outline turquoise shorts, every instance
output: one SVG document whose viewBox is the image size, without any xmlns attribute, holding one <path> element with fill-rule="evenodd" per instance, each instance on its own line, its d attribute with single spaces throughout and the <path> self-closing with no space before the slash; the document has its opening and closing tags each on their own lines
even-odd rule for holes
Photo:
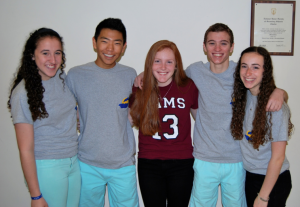
<svg viewBox="0 0 300 207">
<path fill-rule="evenodd" d="M 190 207 L 211 207 L 216 205 L 218 198 L 218 186 L 221 185 L 221 196 L 223 207 L 247 207 L 246 203 L 245 194 L 245 171 L 242 162 L 236 163 L 213 163 L 195 159 L 194 166 L 194 179 L 192 192 L 190 202 Z"/>
<path fill-rule="evenodd" d="M 78 206 L 79 202 L 81 184 L 80 169 L 77 157 L 77 155 L 71 158 L 36 160 L 37 175 L 39 184 L 40 190 L 49 207 L 71 207 Z"/>
<path fill-rule="evenodd" d="M 87 207 L 104 206 L 106 186 L 107 184 L 108 191 L 108 195 L 110 207 L 139 207 L 139 201 L 137 192 L 137 188 L 136 169 L 135 165 L 128 166 L 117 169 L 109 169 L 101 168 L 86 164 L 80 161 L 79 160 L 81 170 L 82 184 L 79 207 Z"/>
</svg>

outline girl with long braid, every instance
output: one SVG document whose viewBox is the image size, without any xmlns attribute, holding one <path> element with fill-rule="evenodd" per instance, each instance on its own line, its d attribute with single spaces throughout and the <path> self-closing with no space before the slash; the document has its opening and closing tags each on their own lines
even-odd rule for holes
<svg viewBox="0 0 300 207">
<path fill-rule="evenodd" d="M 234 76 L 235 80 L 234 85 L 234 91 L 232 95 L 233 103 L 232 105 L 233 113 L 231 124 L 231 132 L 233 137 L 237 140 L 241 140 L 240 144 L 243 157 L 243 164 L 246 171 L 246 177 L 245 190 L 248 207 L 263 207 L 267 206 L 278 207 L 284 207 L 291 188 L 291 178 L 289 170 L 289 163 L 285 155 L 286 145 L 293 129 L 293 125 L 290 120 L 290 111 L 288 106 L 285 102 L 278 112 L 266 112 L 266 106 L 270 96 L 276 87 L 273 76 L 273 68 L 271 58 L 267 50 L 261 47 L 249 47 L 242 52 Z"/>
<path fill-rule="evenodd" d="M 45 28 L 40 28 L 32 33 L 26 42 L 23 53 L 19 69 L 12 85 L 8 103 L 8 107 L 11 111 L 16 134 L 22 168 L 32 200 L 30 205 L 36 207 L 54 206 L 52 207 L 78 206 L 79 201 L 81 181 L 79 166 L 77 160 L 78 137 L 76 129 L 76 102 L 74 97 L 64 82 L 66 75 L 63 70 L 65 66 L 65 55 L 63 51 L 63 43 L 62 38 L 58 33 L 51 29 Z"/>
</svg>

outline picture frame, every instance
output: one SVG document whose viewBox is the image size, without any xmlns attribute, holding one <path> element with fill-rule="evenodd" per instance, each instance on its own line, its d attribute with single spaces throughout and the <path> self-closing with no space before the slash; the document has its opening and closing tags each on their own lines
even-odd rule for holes
<svg viewBox="0 0 300 207">
<path fill-rule="evenodd" d="M 294 56 L 294 42 L 295 20 L 295 15 L 296 1 L 264 1 L 252 0 L 251 5 L 251 25 L 250 42 L 250 46 L 260 46 L 265 48 L 269 51 L 270 55 L 287 56 Z"/>
</svg>

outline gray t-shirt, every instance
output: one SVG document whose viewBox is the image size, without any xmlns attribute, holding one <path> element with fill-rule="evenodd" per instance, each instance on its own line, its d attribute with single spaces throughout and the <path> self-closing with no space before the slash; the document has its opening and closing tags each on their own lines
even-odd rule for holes
<svg viewBox="0 0 300 207">
<path fill-rule="evenodd" d="M 259 151 L 253 148 L 252 144 L 248 142 L 248 139 L 251 139 L 251 134 L 253 126 L 252 124 L 255 116 L 255 111 L 257 103 L 257 96 L 253 96 L 250 91 L 247 91 L 247 101 L 244 121 L 243 124 L 243 130 L 244 136 L 240 143 L 242 153 L 243 157 L 243 164 L 245 169 L 249 172 L 259 174 L 266 175 L 268 165 L 272 155 L 271 144 L 273 142 L 284 141 L 288 141 L 288 122 L 290 115 L 290 111 L 288 106 L 285 102 L 282 106 L 281 110 L 276 112 L 272 112 L 272 136 L 273 140 L 259 146 Z M 289 163 L 286 157 L 285 157 L 280 173 L 290 168 L 289 167 Z"/>
<path fill-rule="evenodd" d="M 56 76 L 46 81 L 42 81 L 43 86 L 45 89 L 43 100 L 46 109 L 50 117 L 39 120 L 39 119 L 33 122 L 28 103 L 27 92 L 25 88 L 25 82 L 23 79 L 13 91 L 11 98 L 11 113 L 14 124 L 19 123 L 25 123 L 32 124 L 34 129 L 34 146 L 35 158 L 39 160 L 44 159 L 60 159 L 72 157 L 77 154 L 78 146 L 78 137 L 76 127 L 77 123 L 76 112 L 76 101 L 66 85 L 64 86 L 62 81 L 59 77 L 60 70 L 58 70 Z M 66 77 L 65 72 L 62 77 Z"/>
<path fill-rule="evenodd" d="M 112 69 L 104 69 L 97 66 L 93 61 L 86 64 L 72 68 L 68 73 L 66 81 L 70 89 L 74 95 L 78 103 L 80 115 L 80 126 L 79 147 L 78 158 L 83 162 L 87 164 L 102 168 L 115 169 L 135 164 L 135 140 L 132 129 L 128 120 L 128 98 L 131 93 L 133 83 L 136 76 L 136 71 L 129 67 L 117 63 Z"/>
<path fill-rule="evenodd" d="M 235 70 L 236 64 L 230 60 L 228 69 L 222 73 L 218 74 L 213 73 L 210 69 L 210 64 L 209 62 L 205 64 L 201 61 L 193 64 L 187 68 L 186 73 L 195 83 L 199 91 L 198 108 L 194 129 L 194 134 L 193 138 L 194 142 L 194 150 L 193 154 L 195 158 L 200 160 L 217 163 L 236 163 L 242 161 L 241 150 L 240 152 L 239 142 L 234 140 L 231 134 L 230 126 L 232 115 L 231 95 L 233 91 L 233 82 L 234 84 L 233 74 Z"/>
</svg>

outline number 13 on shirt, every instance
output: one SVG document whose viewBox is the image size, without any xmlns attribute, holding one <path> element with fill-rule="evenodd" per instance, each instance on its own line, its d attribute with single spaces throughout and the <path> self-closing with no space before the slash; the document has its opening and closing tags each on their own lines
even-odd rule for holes
<svg viewBox="0 0 300 207">
<path fill-rule="evenodd" d="M 179 133 L 178 130 L 178 118 L 174 115 L 165 115 L 162 120 L 164 122 L 166 122 L 171 119 L 172 121 L 173 119 L 173 124 L 170 125 L 170 128 L 173 129 L 174 133 L 173 134 L 163 133 L 164 137 L 167 139 L 176 139 Z M 161 140 L 161 136 L 160 136 L 157 131 L 156 134 L 152 136 L 155 139 Z"/>
</svg>

